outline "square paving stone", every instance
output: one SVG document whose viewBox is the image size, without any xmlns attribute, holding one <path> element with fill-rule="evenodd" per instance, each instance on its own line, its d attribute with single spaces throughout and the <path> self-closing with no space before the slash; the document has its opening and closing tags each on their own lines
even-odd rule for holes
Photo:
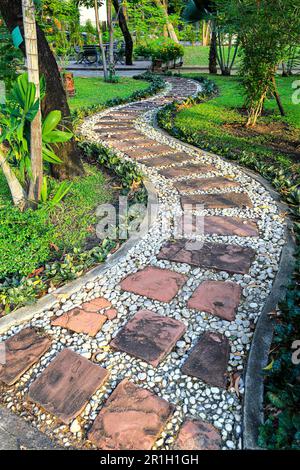
<svg viewBox="0 0 300 470">
<path fill-rule="evenodd" d="M 228 339 L 218 333 L 212 332 L 205 332 L 201 337 L 184 364 L 181 370 L 184 374 L 199 378 L 204 382 L 212 386 L 216 386 L 222 388 L 226 388 L 227 378 L 226 380 L 228 362 L 229 360 L 230 348 Z"/>
<path fill-rule="evenodd" d="M 163 302 L 170 302 L 177 294 L 187 280 L 187 276 L 175 272 L 170 270 L 157 268 L 150 266 L 142 270 L 128 276 L 121 282 L 121 290 L 132 292 L 135 294 L 147 297 L 151 299 Z"/>
<path fill-rule="evenodd" d="M 115 349 L 120 350 L 145 361 L 155 367 L 163 360 L 173 348 L 177 342 L 186 331 L 185 325 L 180 321 L 165 317 L 148 310 L 141 310 L 124 326 L 110 344 Z"/>
<path fill-rule="evenodd" d="M 209 280 L 201 283 L 199 287 L 194 292 L 188 303 L 188 308 L 194 309 L 212 314 L 229 321 L 233 321 L 235 318 L 236 311 L 239 305 L 241 296 L 241 288 L 239 284 L 233 282 L 215 281 L 209 281 Z"/>
<path fill-rule="evenodd" d="M 174 450 L 220 450 L 222 442 L 221 436 L 219 432 L 214 426 L 209 423 L 199 419 L 189 418 L 188 417 L 180 429 L 174 446 Z"/>
<path fill-rule="evenodd" d="M 38 335 L 32 328 L 25 328 L 15 335 L 5 341 L 3 349 L 5 353 L 3 364 L 0 361 L 0 381 L 10 386 L 17 382 L 20 377 L 32 366 L 36 363 L 51 346 L 51 341 L 49 338 Z"/>
<path fill-rule="evenodd" d="M 98 415 L 87 438 L 101 450 L 151 450 L 156 441 L 163 429 L 175 410 L 174 406 L 148 390 L 138 387 L 125 378 L 117 387 L 106 402 Z"/>
<path fill-rule="evenodd" d="M 182 239 L 175 242 L 170 241 L 162 248 L 157 257 L 160 259 L 178 263 L 186 263 L 194 266 L 215 269 L 221 271 L 226 271 L 232 273 L 244 274 L 248 273 L 255 256 L 255 251 L 249 247 L 244 247 L 237 245 L 231 245 L 212 243 L 205 243 L 202 245 L 196 242 L 185 239 Z"/>
<path fill-rule="evenodd" d="M 30 387 L 29 392 L 29 399 L 34 402 L 66 424 L 69 424 L 74 418 L 80 414 L 93 394 L 101 387 L 108 377 L 109 373 L 107 370 L 95 364 L 78 354 L 68 349 L 64 349 L 50 364 L 34 382 Z"/>
<path fill-rule="evenodd" d="M 131 157 L 135 158 L 139 160 L 152 155 L 156 156 L 155 155 L 159 156 L 165 154 L 169 154 L 173 152 L 173 149 L 167 146 L 159 145 L 154 147 L 144 148 L 142 147 L 137 149 L 133 149 L 127 152 L 126 153 Z"/>
<path fill-rule="evenodd" d="M 195 205 L 199 204 L 205 206 L 203 207 L 207 209 L 220 208 L 233 208 L 237 207 L 239 208 L 254 207 L 248 195 L 244 193 L 227 192 L 222 194 L 198 194 L 187 196 L 181 196 L 181 204 L 183 209 L 185 205 Z"/>
<path fill-rule="evenodd" d="M 88 334 L 90 336 L 94 337 L 101 329 L 107 318 L 106 316 L 98 313 L 92 312 L 88 312 L 79 308 L 75 308 L 70 311 L 54 319 L 51 323 L 52 326 L 58 326 L 72 331 L 78 333 Z"/>
<path fill-rule="evenodd" d="M 178 191 L 188 192 L 199 191 L 205 191 L 215 189 L 219 189 L 235 187 L 239 187 L 240 185 L 239 183 L 233 180 L 223 177 L 212 177 L 210 178 L 199 178 L 191 179 L 175 182 L 174 181 L 174 185 Z"/>
<path fill-rule="evenodd" d="M 216 168 L 211 165 L 207 164 L 199 163 L 187 163 L 187 164 L 175 167 L 168 168 L 159 170 L 159 173 L 167 178 L 175 178 L 187 176 L 194 175 L 197 173 L 207 173 L 212 171 L 216 169 Z"/>
<path fill-rule="evenodd" d="M 191 155 L 181 152 L 175 152 L 171 154 L 159 157 L 155 157 L 145 158 L 142 159 L 142 163 L 148 166 L 156 168 L 162 167 L 178 163 L 182 163 L 187 161 L 191 159 Z"/>
<path fill-rule="evenodd" d="M 212 234 L 228 236 L 253 237 L 259 237 L 259 232 L 258 227 L 256 221 L 249 219 L 243 219 L 235 217 L 223 216 L 204 216 L 204 230 L 205 234 Z"/>
</svg>

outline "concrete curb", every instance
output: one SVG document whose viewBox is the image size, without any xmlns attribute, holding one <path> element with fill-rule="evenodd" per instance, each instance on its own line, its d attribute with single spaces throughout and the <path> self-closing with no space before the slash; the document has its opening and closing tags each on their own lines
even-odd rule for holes
<svg viewBox="0 0 300 470">
<path fill-rule="evenodd" d="M 133 237 L 126 241 L 118 251 L 108 257 L 107 261 L 91 270 L 81 277 L 57 289 L 50 294 L 45 295 L 45 296 L 32 305 L 23 307 L 7 315 L 0 319 L 0 334 L 4 333 L 10 328 L 29 321 L 36 315 L 44 311 L 52 309 L 57 302 L 62 298 L 66 300 L 79 291 L 88 283 L 103 275 L 109 269 L 116 265 L 121 259 L 127 255 L 128 251 L 141 241 L 144 236 L 155 222 L 157 218 L 158 208 L 158 199 L 156 191 L 153 185 L 148 180 L 144 180 L 144 184 L 148 194 L 148 200 L 146 214 L 142 223 L 139 235 Z"/>
<path fill-rule="evenodd" d="M 7 409 L 0 407 L 0 451 L 6 450 L 62 450 L 62 448 L 56 445 L 43 433 L 28 423 L 23 419 Z"/>
</svg>

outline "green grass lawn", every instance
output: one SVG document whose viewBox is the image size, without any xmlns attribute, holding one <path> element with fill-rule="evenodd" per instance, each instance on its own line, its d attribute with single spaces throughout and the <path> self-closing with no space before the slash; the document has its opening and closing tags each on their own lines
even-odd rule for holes
<svg viewBox="0 0 300 470">
<path fill-rule="evenodd" d="M 185 52 L 184 57 L 184 66 L 197 66 L 208 67 L 209 63 L 209 51 L 210 47 L 208 46 L 185 46 L 184 48 Z M 238 62 L 238 56 L 235 63 L 235 66 Z M 227 50 L 227 46 L 223 49 Z"/>
<path fill-rule="evenodd" d="M 240 111 L 243 105 L 243 91 L 237 77 L 227 77 L 215 76 L 211 78 L 218 86 L 220 91 L 220 96 L 201 104 L 181 110 L 175 118 L 175 126 L 187 130 L 189 134 L 195 132 L 204 145 L 214 146 L 216 151 L 220 149 L 228 149 L 234 152 L 239 152 L 243 150 L 260 155 L 269 162 L 276 163 L 288 168 L 293 164 L 296 171 L 300 172 L 299 158 L 289 154 L 285 151 L 298 145 L 299 154 L 300 128 L 300 105 L 292 104 L 292 82 L 298 77 L 286 78 L 278 78 L 278 87 L 287 115 L 284 119 L 280 116 L 274 99 L 268 100 L 266 104 L 267 115 L 260 119 L 257 129 L 246 131 L 242 125 L 246 118 Z M 187 74 L 192 78 L 196 74 Z"/>
<path fill-rule="evenodd" d="M 0 280 L 7 276 L 20 276 L 29 274 L 42 264 L 67 252 L 77 249 L 83 248 L 86 241 L 91 235 L 91 228 L 96 222 L 95 210 L 99 204 L 110 202 L 113 197 L 106 177 L 100 172 L 98 168 L 90 165 L 85 165 L 85 176 L 74 179 L 69 192 L 62 202 L 50 211 L 45 205 L 35 211 L 29 210 L 22 213 L 12 205 L 11 196 L 4 175 L 0 172 L 0 244 L 2 253 L 0 267 Z M 60 183 L 53 179 L 49 179 L 50 194 L 55 194 Z"/>
<path fill-rule="evenodd" d="M 72 110 L 77 108 L 100 104 L 103 104 L 107 101 L 114 98 L 128 98 L 133 92 L 146 89 L 150 86 L 148 82 L 127 77 L 120 77 L 120 81 L 117 83 L 105 83 L 102 78 L 82 78 L 76 77 L 75 80 L 76 92 L 76 96 L 69 99 L 70 106 Z"/>
</svg>

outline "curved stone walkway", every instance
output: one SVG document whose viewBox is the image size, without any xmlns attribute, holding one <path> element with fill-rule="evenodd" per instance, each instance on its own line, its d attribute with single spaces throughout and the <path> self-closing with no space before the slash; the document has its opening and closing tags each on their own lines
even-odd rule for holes
<svg viewBox="0 0 300 470">
<path fill-rule="evenodd" d="M 88 119 L 82 127 L 82 132 L 90 141 L 101 142 L 125 158 L 136 160 L 157 190 L 159 202 L 158 217 L 145 236 L 118 264 L 68 300 L 61 298 L 52 311 L 44 312 L 25 325 L 11 329 L 2 338 L 6 343 L 7 356 L 5 366 L 0 364 L 1 398 L 6 405 L 65 446 L 88 447 L 103 449 L 233 449 L 242 447 L 242 432 L 241 425 L 244 367 L 255 323 L 271 290 L 283 243 L 284 219 L 268 192 L 240 169 L 214 155 L 207 154 L 179 142 L 156 129 L 153 123 L 158 107 L 175 99 L 180 100 L 197 93 L 199 86 L 195 81 L 179 78 L 167 78 L 167 91 L 153 98 L 112 109 Z M 187 238 L 174 237 L 174 223 L 182 218 L 183 206 L 186 212 L 203 216 L 203 234 L 196 225 L 197 219 L 185 220 L 185 226 L 194 233 Z"/>
</svg>

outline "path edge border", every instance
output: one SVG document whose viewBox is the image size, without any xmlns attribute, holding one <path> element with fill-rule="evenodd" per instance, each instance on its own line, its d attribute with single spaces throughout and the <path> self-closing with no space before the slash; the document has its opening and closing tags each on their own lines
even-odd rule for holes
<svg viewBox="0 0 300 470">
<path fill-rule="evenodd" d="M 148 198 L 145 216 L 141 224 L 141 233 L 134 237 L 128 239 L 116 252 L 109 256 L 107 260 L 102 264 L 93 268 L 85 274 L 77 279 L 68 283 L 63 286 L 44 296 L 35 303 L 20 308 L 15 311 L 0 318 L 0 334 L 3 334 L 11 328 L 22 324 L 32 319 L 37 314 L 41 313 L 46 310 L 51 310 L 56 303 L 63 297 L 67 300 L 74 294 L 78 292 L 89 282 L 93 281 L 117 264 L 121 258 L 125 257 L 129 251 L 141 241 L 145 235 L 144 227 L 148 232 L 158 219 L 158 197 L 157 192 L 153 184 L 146 178 L 143 181 L 147 192 Z M 149 221 L 149 214 L 151 214 L 150 224 Z"/>
</svg>

